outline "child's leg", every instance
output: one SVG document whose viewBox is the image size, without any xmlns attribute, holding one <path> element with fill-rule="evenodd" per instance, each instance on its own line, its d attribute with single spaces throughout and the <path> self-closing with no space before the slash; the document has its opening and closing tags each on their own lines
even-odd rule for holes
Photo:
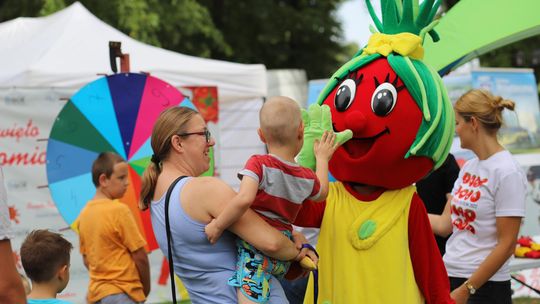
<svg viewBox="0 0 540 304">
<path fill-rule="evenodd" d="M 258 303 L 253 301 L 252 301 L 244 295 L 240 289 L 239 287 L 237 290 L 238 303 L 241 304 L 249 304 Z"/>
<path fill-rule="evenodd" d="M 251 245 L 240 239 L 237 245 L 239 254 L 238 259 L 237 268 L 234 276 L 230 279 L 228 284 L 238 288 L 238 300 L 242 303 L 267 303 L 269 299 L 270 289 L 269 281 L 271 277 L 270 271 L 273 265 L 271 261 Z"/>
<path fill-rule="evenodd" d="M 279 279 L 284 277 L 284 276 L 287 272 L 292 262 L 288 261 L 283 261 L 268 257 L 266 257 L 268 260 L 271 267 L 270 273 L 274 276 Z M 292 240 L 292 235 L 291 231 L 283 230 L 279 232 L 281 232 L 287 237 Z"/>
</svg>

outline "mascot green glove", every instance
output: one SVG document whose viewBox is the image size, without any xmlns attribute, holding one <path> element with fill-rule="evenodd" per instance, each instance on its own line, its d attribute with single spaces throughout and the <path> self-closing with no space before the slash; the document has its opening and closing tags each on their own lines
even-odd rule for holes
<svg viewBox="0 0 540 304">
<path fill-rule="evenodd" d="M 304 127 L 304 143 L 300 152 L 297 157 L 297 162 L 302 166 L 315 170 L 316 165 L 316 161 L 313 148 L 315 140 L 319 140 L 325 131 L 333 131 L 331 114 L 329 106 L 326 105 L 312 104 L 307 111 L 302 109 L 302 116 Z M 351 130 L 346 129 L 346 130 L 336 133 L 336 145 L 341 145 L 352 138 L 353 134 Z"/>
</svg>

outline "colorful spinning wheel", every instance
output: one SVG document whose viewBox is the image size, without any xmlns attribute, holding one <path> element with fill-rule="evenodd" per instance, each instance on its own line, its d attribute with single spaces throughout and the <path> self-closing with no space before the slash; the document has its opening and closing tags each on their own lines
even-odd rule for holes
<svg viewBox="0 0 540 304">
<path fill-rule="evenodd" d="M 150 249 L 156 249 L 157 245 L 153 234 L 148 211 L 140 212 L 137 206 L 141 184 L 140 176 L 149 162 L 151 154 L 150 139 L 153 125 L 159 115 L 164 109 L 180 105 L 194 107 L 188 99 L 174 87 L 154 77 L 142 74 L 128 73 L 103 77 L 85 86 L 71 98 L 60 112 L 53 125 L 48 142 L 47 151 L 47 174 L 50 193 L 60 213 L 67 223 L 72 226 L 87 201 L 93 197 L 95 188 L 91 180 L 91 165 L 101 151 L 114 151 L 126 159 L 129 165 L 130 186 L 121 201 L 127 204 L 134 214 L 140 228 L 146 237 Z"/>
</svg>

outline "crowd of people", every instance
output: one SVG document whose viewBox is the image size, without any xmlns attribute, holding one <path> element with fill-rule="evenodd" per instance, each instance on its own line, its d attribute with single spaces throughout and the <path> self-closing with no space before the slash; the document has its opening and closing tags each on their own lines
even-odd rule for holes
<svg viewBox="0 0 540 304">
<path fill-rule="evenodd" d="M 193 303 L 287 303 L 287 297 L 279 280 L 302 278 L 317 264 L 318 257 L 303 235 L 293 230 L 291 225 L 305 200 L 324 200 L 328 192 L 328 163 L 338 145 L 333 132 L 327 132 L 313 145 L 317 170 L 306 169 L 295 162 L 295 157 L 303 146 L 304 128 L 300 109 L 296 102 L 286 97 L 276 97 L 268 100 L 260 111 L 259 138 L 267 145 L 268 155 L 253 155 L 239 172 L 240 188 L 238 193 L 217 177 L 200 177 L 210 166 L 209 152 L 215 141 L 201 115 L 187 107 L 173 107 L 162 112 L 153 127 L 151 145 L 153 153 L 150 164 L 143 174 L 140 209 L 150 209 L 152 225 L 159 247 L 172 261 L 174 272 L 183 282 Z M 451 297 L 457 303 L 511 303 L 509 260 L 513 253 L 521 221 L 525 214 L 526 176 L 511 154 L 497 141 L 497 132 L 502 124 L 502 110 L 514 110 L 514 103 L 483 90 L 470 90 L 455 103 L 456 129 L 462 147 L 473 151 L 475 156 L 460 169 L 451 154 L 443 166 L 417 183 L 418 191 L 425 202 L 433 233 L 449 239 L 440 239 L 439 245 L 451 286 Z M 103 152 L 92 164 L 92 180 L 96 188 L 95 195 L 82 210 L 75 225 L 79 234 L 79 248 L 90 278 L 86 299 L 91 303 L 144 303 L 150 292 L 150 274 L 145 240 L 139 231 L 132 213 L 126 205 L 119 202 L 128 187 L 128 163 L 114 152 Z M 22 265 L 31 283 L 30 291 L 25 292 L 20 276 L 12 262 L 11 231 L 9 225 L 3 176 L 0 171 L 0 266 L 3 275 L 0 284 L 0 303 L 47 303 L 67 303 L 55 298 L 68 284 L 72 245 L 59 234 L 48 230 L 36 230 L 29 233 L 20 249 Z M 303 294 L 305 285 L 300 285 L 294 294 Z"/>
</svg>

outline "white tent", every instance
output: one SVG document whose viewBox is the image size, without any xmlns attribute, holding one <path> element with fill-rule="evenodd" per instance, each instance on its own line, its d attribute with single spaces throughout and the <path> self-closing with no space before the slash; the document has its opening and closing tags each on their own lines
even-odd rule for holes
<svg viewBox="0 0 540 304">
<path fill-rule="evenodd" d="M 193 57 L 154 47 L 137 41 L 124 34 L 95 17 L 81 3 L 77 2 L 67 8 L 49 16 L 40 18 L 19 18 L 0 24 L 0 86 L 37 86 L 80 87 L 95 79 L 97 73 L 110 73 L 108 45 L 108 41 L 122 41 L 122 51 L 131 55 L 131 70 L 135 72 L 145 71 L 176 86 L 195 85 L 214 85 L 219 87 L 220 101 L 225 103 L 234 100 L 266 96 L 266 69 L 262 64 L 248 65 Z"/>
</svg>

